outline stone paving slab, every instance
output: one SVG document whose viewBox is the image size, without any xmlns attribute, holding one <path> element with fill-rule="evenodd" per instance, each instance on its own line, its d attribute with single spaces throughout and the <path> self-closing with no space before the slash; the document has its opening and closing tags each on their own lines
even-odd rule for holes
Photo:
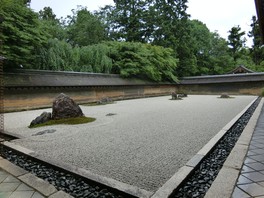
<svg viewBox="0 0 264 198">
<path fill-rule="evenodd" d="M 249 198 L 258 197 L 264 197 L 264 141 L 264 105 L 263 107 L 254 131 L 253 136 L 249 145 L 249 148 L 246 156 L 244 162 L 241 172 L 236 184 L 232 197 L 232 198 L 251 197 Z"/>
<path fill-rule="evenodd" d="M 36 190 L 31 187 L 28 186 L 22 182 L 14 176 L 5 171 L 1 168 L 0 169 L 0 179 L 1 177 L 0 184 L 0 197 L 3 198 L 44 198 L 44 196 L 43 196 L 37 192 L 36 191 Z M 0 164 L 4 161 L 2 160 L 1 159 Z M 34 196 L 38 194 L 38 196 Z"/>
<path fill-rule="evenodd" d="M 19 176 L 23 175 L 27 173 L 27 171 L 17 166 L 2 158 L 0 158 L 0 168 L 1 168 L 8 172 L 14 176 L 18 177 Z"/>
<path fill-rule="evenodd" d="M 50 184 L 39 178 L 29 173 L 24 175 L 23 175 L 19 177 L 18 178 L 25 183 L 31 186 L 34 186 L 35 189 L 43 194 L 43 195 L 48 196 L 49 196 L 57 192 L 56 188 Z"/>
<path fill-rule="evenodd" d="M 96 118 L 96 122 L 75 126 L 68 126 L 64 125 L 52 126 L 34 129 L 28 129 L 27 125 L 44 110 L 31 111 L 5 114 L 5 123 L 8 131 L 26 137 L 12 142 L 34 151 L 48 158 L 55 159 L 86 169 L 94 173 L 120 181 L 150 191 L 155 191 L 165 183 L 179 168 L 183 166 L 220 130 L 256 97 L 252 96 L 237 96 L 231 99 L 220 99 L 215 96 L 190 96 L 180 101 L 171 101 L 169 97 L 161 97 L 126 101 L 122 101 L 110 105 L 89 107 L 81 106 L 85 115 Z M 57 132 L 38 136 L 34 136 L 39 132 L 48 129 L 55 129 Z M 18 120 L 18 124 L 14 127 L 11 120 Z M 113 116 L 105 116 L 110 113 L 116 114 Z"/>
<path fill-rule="evenodd" d="M 264 178 L 261 174 L 254 174 L 254 169 L 247 164 L 257 162 L 254 160 L 248 159 L 246 156 L 249 148 L 250 153 L 250 147 L 256 149 L 258 148 L 252 143 L 251 139 L 253 134 L 253 140 L 254 138 L 255 131 L 259 124 L 259 121 L 262 120 L 264 105 L 263 107 L 264 100 L 262 99 L 259 105 L 252 116 L 247 125 L 243 131 L 235 146 L 226 160 L 216 179 L 215 180 L 207 193 L 206 192 L 205 198 L 212 198 L 210 197 L 223 198 L 229 197 L 236 198 L 244 198 L 255 197 L 256 193 L 254 196 L 251 196 L 245 192 L 246 187 L 248 187 L 248 191 L 260 190 L 260 186 L 257 185 L 245 176 L 250 175 L 256 179 Z M 244 184 L 248 184 L 245 186 L 241 186 L 241 188 L 239 186 Z M 264 126 L 262 130 L 264 134 Z M 247 185 L 250 183 L 255 185 Z M 242 188 L 245 187 L 245 189 Z"/>
<path fill-rule="evenodd" d="M 21 168 L 2 158 L 1 157 L 0 164 L 0 198 L 74 198 L 66 193 L 62 191 L 57 191 L 56 188 L 47 182 L 31 174 L 26 171 L 21 172 Z"/>
</svg>

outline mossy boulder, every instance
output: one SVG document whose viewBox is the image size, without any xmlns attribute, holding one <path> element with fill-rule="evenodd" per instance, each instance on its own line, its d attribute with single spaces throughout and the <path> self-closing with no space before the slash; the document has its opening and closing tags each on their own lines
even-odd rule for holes
<svg viewBox="0 0 264 198">
<path fill-rule="evenodd" d="M 81 109 L 77 103 L 72 99 L 68 96 L 62 93 L 53 101 L 52 112 L 52 119 L 55 120 L 61 119 L 68 118 L 80 117 L 84 115 Z"/>
</svg>

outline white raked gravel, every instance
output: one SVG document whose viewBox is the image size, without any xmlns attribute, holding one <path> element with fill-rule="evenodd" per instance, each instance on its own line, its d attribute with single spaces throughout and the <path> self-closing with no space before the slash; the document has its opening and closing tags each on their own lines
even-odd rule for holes
<svg viewBox="0 0 264 198">
<path fill-rule="evenodd" d="M 96 118 L 96 122 L 79 125 L 61 125 L 44 127 L 33 129 L 26 128 L 33 119 L 44 111 L 51 111 L 51 109 L 39 110 L 11 113 L 5 113 L 5 130 L 14 133 L 24 136 L 24 139 L 14 140 L 15 143 L 37 152 L 49 158 L 66 162 L 91 171 L 100 175 L 112 178 L 128 184 L 130 184 L 149 191 L 155 191 L 160 187 L 181 167 L 193 156 L 218 132 L 253 100 L 256 96 L 236 96 L 231 99 L 220 99 L 216 96 L 204 96 L 192 95 L 179 101 L 172 101 L 170 96 L 120 101 L 113 104 L 98 106 L 80 106 L 86 116 Z M 31 136 L 39 132 L 47 129 L 55 129 L 57 132 L 36 136 Z M 105 116 L 109 113 L 117 114 L 112 116 Z"/>
</svg>

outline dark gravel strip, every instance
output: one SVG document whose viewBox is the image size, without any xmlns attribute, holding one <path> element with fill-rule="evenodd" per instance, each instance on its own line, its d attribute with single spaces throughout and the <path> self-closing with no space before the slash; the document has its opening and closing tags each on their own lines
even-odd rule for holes
<svg viewBox="0 0 264 198">
<path fill-rule="evenodd" d="M 169 198 L 200 198 L 204 197 L 207 191 L 210 187 L 214 180 L 217 176 L 225 161 L 231 151 L 235 145 L 240 136 L 259 103 L 261 98 L 258 98 L 251 106 L 231 128 L 227 132 L 224 136 L 215 147 L 212 151 L 200 164 L 197 168 L 192 174 Z"/>
<path fill-rule="evenodd" d="M 126 194 L 96 183 L 92 181 L 87 181 L 87 179 L 77 176 L 66 171 L 61 170 L 56 168 L 57 167 L 50 166 L 45 163 L 41 163 L 41 162 L 30 157 L 15 151 L 1 144 L 0 149 L 1 156 L 5 158 L 16 165 L 26 170 L 40 178 L 41 178 L 53 185 L 58 189 L 56 190 L 62 190 L 67 193 L 74 197 L 79 198 L 133 198 L 133 196 Z"/>
</svg>

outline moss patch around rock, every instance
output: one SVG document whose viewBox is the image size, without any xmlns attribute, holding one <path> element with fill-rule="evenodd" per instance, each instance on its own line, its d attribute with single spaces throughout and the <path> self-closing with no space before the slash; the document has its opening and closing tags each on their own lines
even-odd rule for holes
<svg viewBox="0 0 264 198">
<path fill-rule="evenodd" d="M 96 120 L 97 119 L 93 118 L 82 116 L 83 117 L 69 118 L 62 119 L 56 120 L 50 120 L 47 122 L 40 124 L 35 125 L 31 127 L 29 125 L 29 128 L 35 128 L 45 126 L 55 125 L 62 124 L 74 125 L 78 124 L 82 124 L 92 122 Z"/>
</svg>

